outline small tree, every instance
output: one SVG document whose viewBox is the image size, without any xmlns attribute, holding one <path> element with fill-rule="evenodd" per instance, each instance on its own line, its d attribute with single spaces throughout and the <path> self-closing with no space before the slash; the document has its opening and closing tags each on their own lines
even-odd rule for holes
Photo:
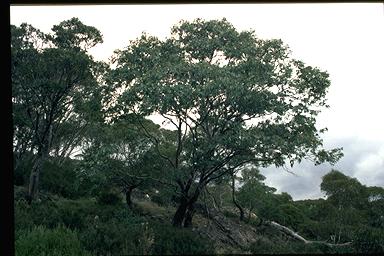
<svg viewBox="0 0 384 256">
<path fill-rule="evenodd" d="M 271 194 L 277 190 L 273 188 L 266 186 L 263 181 L 266 178 L 260 174 L 259 170 L 252 168 L 246 168 L 241 172 L 241 176 L 239 179 L 240 183 L 240 187 L 238 193 L 239 204 L 247 208 L 249 212 L 248 218 L 249 220 L 252 212 L 255 208 L 261 208 L 268 196 L 271 197 Z"/>
<path fill-rule="evenodd" d="M 291 58 L 288 47 L 280 40 L 264 40 L 257 38 L 252 31 L 238 32 L 226 19 L 207 21 L 197 19 L 192 22 L 182 21 L 171 29 L 171 37 L 163 41 L 145 34 L 131 43 L 126 49 L 116 52 L 115 60 L 116 68 L 113 72 L 114 84 L 124 88 L 124 92 L 119 99 L 118 107 L 120 112 L 146 116 L 157 114 L 175 128 L 175 151 L 165 152 L 159 147 L 161 139 L 147 133 L 158 148 L 158 152 L 168 163 L 173 182 L 178 185 L 180 197 L 179 205 L 173 219 L 174 226 L 190 226 L 194 210 L 194 204 L 207 184 L 223 176 L 229 175 L 247 163 L 253 163 L 256 167 L 273 165 L 282 166 L 288 161 L 292 164 L 297 161 L 307 158 L 319 163 L 326 161 L 333 163 L 341 157 L 340 149 L 328 151 L 322 149 L 322 140 L 315 126 L 316 117 L 322 107 L 327 107 L 325 97 L 330 83 L 327 73 L 306 65 L 302 62 Z"/>
<path fill-rule="evenodd" d="M 344 237 L 350 235 L 349 233 L 348 226 L 355 226 L 367 222 L 359 210 L 366 206 L 367 206 L 367 201 L 366 188 L 355 178 L 351 178 L 336 170 L 333 170 L 322 177 L 321 190 L 325 192 L 327 196 L 327 201 L 334 206 L 333 214 L 330 214 L 331 210 L 326 213 L 329 215 L 329 222 L 333 222 L 333 233 L 331 236 L 334 243 L 339 242 Z"/>
<path fill-rule="evenodd" d="M 344 207 L 342 208 L 349 207 L 361 208 L 362 204 L 367 201 L 366 188 L 355 178 L 351 178 L 336 170 L 333 170 L 327 174 L 323 176 L 322 181 L 320 186 L 322 191 L 326 193 L 328 200 L 337 206 Z"/>
<path fill-rule="evenodd" d="M 35 157 L 30 176 L 29 189 L 29 202 L 33 200 L 37 194 L 39 177 L 43 164 L 51 151 L 51 147 L 59 130 L 59 126 L 71 119 L 83 120 L 84 115 L 81 110 L 84 106 L 93 101 L 98 87 L 97 74 L 100 74 L 100 65 L 97 65 L 87 53 L 87 49 L 103 41 L 100 32 L 95 28 L 82 24 L 76 17 L 53 27 L 53 34 L 45 34 L 29 25 L 23 24 L 19 27 L 11 26 L 11 43 L 12 61 L 11 65 L 12 91 L 12 97 L 15 120 L 14 127 L 14 147 L 16 159 L 20 159 L 23 152 L 28 151 L 35 153 Z"/>
<path fill-rule="evenodd" d="M 132 207 L 132 203 L 131 196 L 134 189 L 139 188 L 148 188 L 159 185 L 164 175 L 162 160 L 154 151 L 153 143 L 134 125 L 134 120 L 128 118 L 117 120 L 112 124 L 106 124 L 99 128 L 89 140 L 83 151 L 82 156 L 81 173 L 86 177 L 94 181 L 97 185 L 94 189 L 100 190 L 102 184 L 107 187 L 116 186 L 120 187 L 124 193 L 126 202 L 129 207 Z M 154 133 L 161 133 L 160 127 L 149 120 L 141 120 L 142 124 L 150 131 Z"/>
</svg>

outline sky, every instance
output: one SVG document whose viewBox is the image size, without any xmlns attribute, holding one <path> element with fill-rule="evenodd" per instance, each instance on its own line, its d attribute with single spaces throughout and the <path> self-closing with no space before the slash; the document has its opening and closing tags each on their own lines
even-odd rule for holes
<svg viewBox="0 0 384 256">
<path fill-rule="evenodd" d="M 282 39 L 290 48 L 294 57 L 303 61 L 307 64 L 327 71 L 330 75 L 331 85 L 327 97 L 330 108 L 325 110 L 318 116 L 317 123 L 318 128 L 328 127 L 328 132 L 322 136 L 325 148 L 343 147 L 344 156 L 334 167 L 327 164 L 316 166 L 310 162 L 304 162 L 290 169 L 296 176 L 284 170 L 270 167 L 261 170 L 267 178 L 265 183 L 278 189 L 278 192 L 288 192 L 296 200 L 324 197 L 320 190 L 321 177 L 332 169 L 336 169 L 349 176 L 357 178 L 363 185 L 384 187 L 384 3 L 369 3 L 297 4 L 220 4 L 106 5 L 92 5 L 10 6 L 11 24 L 19 26 L 23 22 L 28 23 L 48 34 L 52 26 L 73 17 L 78 17 L 84 24 L 94 26 L 103 33 L 104 43 L 89 50 L 95 59 L 107 61 L 116 49 L 122 49 L 128 45 L 130 40 L 136 39 L 144 31 L 149 34 L 164 39 L 170 35 L 170 28 L 181 20 L 191 20 L 198 18 L 209 20 L 226 18 L 239 31 L 253 29 L 258 37 L 264 39 Z"/>
</svg>

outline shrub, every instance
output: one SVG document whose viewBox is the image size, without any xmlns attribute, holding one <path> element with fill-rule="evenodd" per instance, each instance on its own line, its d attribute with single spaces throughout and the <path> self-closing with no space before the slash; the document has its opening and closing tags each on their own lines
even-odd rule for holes
<svg viewBox="0 0 384 256">
<path fill-rule="evenodd" d="M 308 254 L 331 253 L 335 253 L 335 251 L 327 246 L 322 244 L 307 244 L 291 240 L 286 240 L 284 241 L 275 237 L 271 239 L 266 238 L 262 237 L 255 242 L 250 245 L 249 250 L 254 254 L 285 254 L 289 253 L 298 254 Z"/>
<path fill-rule="evenodd" d="M 81 232 L 80 237 L 81 240 L 88 250 L 93 252 L 96 255 L 113 255 L 144 254 L 149 254 L 151 245 L 153 241 L 153 236 L 151 228 L 146 224 L 144 219 L 133 215 L 120 213 L 116 217 L 103 222 L 101 218 L 95 218 L 89 221 L 88 227 Z"/>
<path fill-rule="evenodd" d="M 15 227 L 14 225 L 15 231 L 16 231 L 24 229 L 27 229 L 33 226 L 34 223 L 33 220 L 30 216 L 30 211 L 29 211 L 27 202 L 24 200 L 19 200 L 14 202 L 14 219 Z"/>
<path fill-rule="evenodd" d="M 56 227 L 59 222 L 60 224 L 60 215 L 56 205 L 54 202 L 50 201 L 35 202 L 30 205 L 29 206 L 25 200 L 22 199 L 15 202 L 14 208 L 15 212 L 14 214 L 15 218 L 15 229 L 24 229 L 29 228 L 33 225 L 37 226 L 42 225 L 47 227 L 52 228 Z"/>
<path fill-rule="evenodd" d="M 62 226 L 59 226 L 53 229 L 48 229 L 43 226 L 35 226 L 29 231 L 25 231 L 24 233 L 20 234 L 18 238 L 15 242 L 15 254 L 19 256 L 24 256 L 22 255 L 31 256 L 37 255 L 42 256 L 58 256 L 65 255 L 67 256 L 90 255 L 82 246 L 79 241 L 77 233 L 66 228 Z"/>
<path fill-rule="evenodd" d="M 79 185 L 79 180 L 77 168 L 78 164 L 77 160 L 66 158 L 64 164 L 59 164 L 59 158 L 49 157 L 47 161 L 43 165 L 43 169 L 40 176 L 40 189 L 68 198 L 74 199 L 85 195 L 89 191 L 89 186 L 86 184 Z M 30 171 L 33 165 L 34 154 L 27 153 L 25 157 L 19 161 L 17 166 L 13 171 L 13 184 L 19 186 L 24 186 L 28 184 L 29 180 Z"/>
<path fill-rule="evenodd" d="M 138 202 L 135 204 L 135 208 L 133 210 L 137 215 L 144 216 L 152 216 L 152 217 L 156 216 L 157 217 L 166 216 L 170 213 L 168 212 L 171 207 L 162 207 L 158 205 L 158 204 L 151 201 L 141 201 L 143 202 Z"/>
<path fill-rule="evenodd" d="M 299 224 L 303 222 L 305 217 L 304 216 L 298 208 L 293 205 L 289 203 L 285 204 L 283 204 L 278 207 L 282 214 L 278 221 L 281 224 L 296 230 L 298 229 Z"/>
<path fill-rule="evenodd" d="M 98 194 L 97 197 L 97 202 L 102 205 L 116 205 L 121 202 L 121 197 L 116 193 L 112 191 L 104 191 L 104 190 Z"/>
<path fill-rule="evenodd" d="M 158 224 L 154 226 L 155 234 L 155 239 L 152 252 L 153 254 L 168 255 L 178 255 L 189 254 L 187 255 L 196 254 L 200 255 L 209 254 L 213 254 L 214 250 L 212 245 L 207 238 L 204 238 L 188 229 L 182 229 L 163 224 Z"/>
<path fill-rule="evenodd" d="M 26 187 L 22 186 L 14 186 L 14 200 L 17 201 L 21 200 L 25 200 L 28 194 L 28 189 Z"/>
<path fill-rule="evenodd" d="M 151 193 L 150 192 L 151 200 L 161 206 L 174 206 L 175 204 L 174 199 L 173 201 L 174 195 L 174 191 L 173 191 L 170 189 L 165 187 L 158 190 L 154 190 L 156 191 Z"/>
<path fill-rule="evenodd" d="M 277 242 L 273 242 L 267 238 L 261 237 L 262 238 L 258 238 L 255 242 L 250 245 L 249 249 L 252 254 L 266 254 L 285 253 L 292 253 L 285 244 L 284 245 L 282 241 Z"/>
<path fill-rule="evenodd" d="M 80 191 L 77 183 L 76 160 L 66 159 L 64 164 L 59 164 L 58 161 L 59 160 L 52 157 L 44 163 L 43 168 L 40 179 L 41 181 L 41 188 L 52 193 L 59 195 L 63 197 L 73 199 L 81 197 L 83 195 L 83 191 Z"/>
<path fill-rule="evenodd" d="M 84 223 L 85 215 L 87 215 L 83 213 L 81 208 L 69 207 L 64 207 L 59 209 L 60 219 L 61 223 L 62 223 L 69 228 L 74 229 L 74 228 L 81 229 L 84 227 Z"/>
<path fill-rule="evenodd" d="M 313 240 L 328 240 L 333 231 L 335 226 L 328 222 L 322 221 L 316 221 L 308 219 L 305 219 L 303 222 L 298 225 L 298 230 L 301 235 L 308 239 Z"/>
<path fill-rule="evenodd" d="M 353 246 L 357 252 L 362 253 L 383 253 L 384 251 L 384 231 L 381 229 L 363 227 L 355 233 L 354 239 L 353 242 Z"/>
<path fill-rule="evenodd" d="M 85 198 L 76 200 L 62 199 L 56 201 L 60 222 L 64 224 L 68 227 L 73 229 L 75 228 L 80 230 L 87 227 L 89 222 L 93 220 L 96 215 L 103 223 L 107 221 L 118 216 L 122 219 L 129 215 L 129 210 L 126 206 L 122 204 L 114 205 L 102 205 L 102 206 L 95 202 L 95 200 Z"/>
</svg>

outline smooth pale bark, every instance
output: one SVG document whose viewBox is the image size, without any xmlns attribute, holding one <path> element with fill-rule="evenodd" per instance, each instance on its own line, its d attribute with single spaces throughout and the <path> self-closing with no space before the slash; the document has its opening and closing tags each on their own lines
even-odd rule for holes
<svg viewBox="0 0 384 256">
<path fill-rule="evenodd" d="M 244 211 L 240 204 L 237 201 L 235 195 L 235 179 L 233 174 L 232 179 L 232 200 L 235 205 L 239 210 L 240 212 L 240 220 L 243 221 L 244 219 Z"/>
<path fill-rule="evenodd" d="M 314 244 L 312 243 L 323 244 L 331 247 L 342 246 L 346 246 L 351 245 L 351 242 L 349 242 L 341 244 L 335 244 L 319 241 L 314 241 L 308 240 L 298 234 L 292 230 L 287 227 L 284 226 L 273 221 L 264 221 L 264 223 L 279 230 L 292 237 L 298 240 L 307 244 Z"/>
</svg>

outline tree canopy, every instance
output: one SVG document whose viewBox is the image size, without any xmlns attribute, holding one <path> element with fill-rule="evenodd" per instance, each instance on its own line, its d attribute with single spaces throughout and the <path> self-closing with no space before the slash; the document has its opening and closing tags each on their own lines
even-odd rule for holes
<svg viewBox="0 0 384 256">
<path fill-rule="evenodd" d="M 198 19 L 191 22 L 182 21 L 172 28 L 170 37 L 164 40 L 144 34 L 136 40 L 131 42 L 124 50 L 116 51 L 115 62 L 117 67 L 112 72 L 114 84 L 124 89 L 116 108 L 119 113 L 132 113 L 139 116 L 160 115 L 176 130 L 176 149 L 166 155 L 159 151 L 167 161 L 186 202 L 195 201 L 203 187 L 211 181 L 229 173 L 247 163 L 251 163 L 257 166 L 283 166 L 289 161 L 291 165 L 305 158 L 311 159 L 317 164 L 326 161 L 333 163 L 341 157 L 340 149 L 324 150 L 319 133 L 325 131 L 315 128 L 316 117 L 322 107 L 327 107 L 325 97 L 330 83 L 327 73 L 290 57 L 289 48 L 280 40 L 265 40 L 257 38 L 253 31 L 238 32 L 226 19 L 206 21 Z M 181 225 L 179 220 L 176 225 Z"/>
<path fill-rule="evenodd" d="M 65 126 L 75 123 L 78 130 L 92 119 L 94 121 L 102 119 L 102 90 L 100 78 L 107 68 L 104 64 L 95 62 L 86 51 L 87 47 L 102 42 L 101 34 L 96 28 L 84 25 L 76 18 L 61 22 L 52 28 L 54 34 L 46 34 L 25 23 L 18 27 L 11 25 L 11 46 L 12 60 L 11 67 L 13 112 L 14 116 L 14 143 L 17 159 L 26 151 L 35 152 L 37 156 L 31 171 L 30 184 L 30 201 L 34 198 L 38 189 L 39 174 L 43 164 L 51 151 L 53 144 L 63 152 L 74 148 L 58 139 L 63 137 Z M 73 144 L 76 140 L 69 136 L 67 141 Z"/>
</svg>

